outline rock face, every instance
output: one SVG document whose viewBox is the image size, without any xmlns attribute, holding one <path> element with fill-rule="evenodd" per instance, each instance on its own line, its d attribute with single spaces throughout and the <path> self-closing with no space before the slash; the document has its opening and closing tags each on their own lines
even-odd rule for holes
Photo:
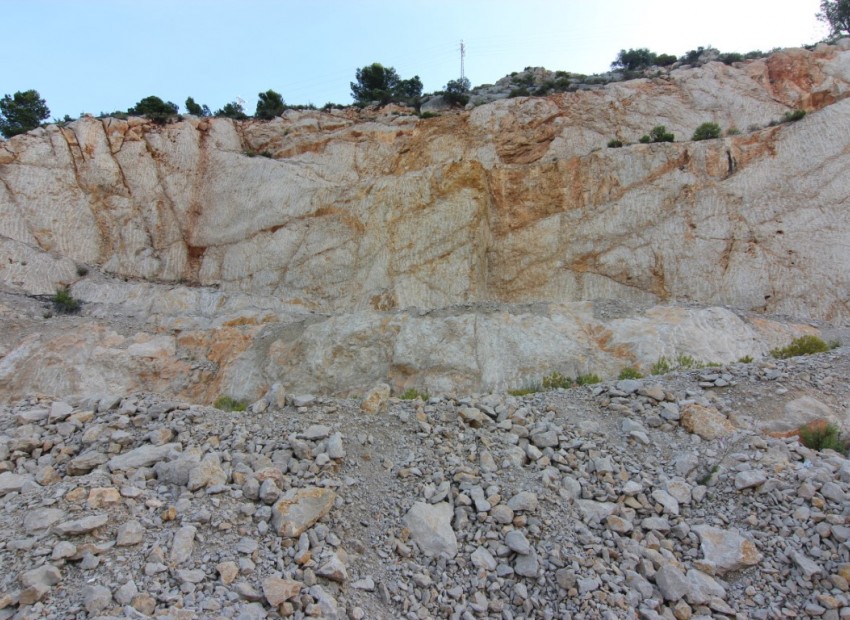
<svg viewBox="0 0 850 620">
<path fill-rule="evenodd" d="M 710 326 L 717 320 L 746 331 L 734 318 L 675 311 L 663 304 L 685 302 L 833 321 L 847 319 L 850 226 L 844 216 L 850 167 L 850 43 L 810 51 L 794 49 L 733 66 L 716 63 L 674 70 L 662 78 L 636 80 L 542 98 L 507 99 L 425 120 L 399 110 L 289 111 L 271 122 L 192 118 L 162 127 L 141 119 L 82 119 L 62 127 L 52 125 L 0 143 L 0 281 L 9 292 L 45 295 L 66 284 L 98 325 L 71 322 L 54 331 L 32 327 L 35 318 L 0 301 L 0 316 L 9 328 L 0 340 L 0 393 L 15 395 L 47 390 L 58 394 L 128 392 L 142 387 L 209 401 L 222 392 L 254 400 L 284 376 L 289 388 L 360 394 L 377 383 L 444 391 L 517 386 L 553 370 L 607 373 L 656 361 L 659 350 L 698 356 L 717 339 Z M 734 352 L 703 359 L 722 362 L 787 342 L 729 333 Z M 606 320 L 584 301 L 613 298 L 643 308 L 634 317 Z M 603 148 L 612 137 L 631 143 L 663 123 L 679 142 Z M 708 120 L 741 133 L 703 142 L 688 141 L 695 128 Z M 800 122 L 766 126 L 794 107 L 810 112 Z M 671 327 L 677 320 L 699 324 L 700 335 Z"/>
</svg>

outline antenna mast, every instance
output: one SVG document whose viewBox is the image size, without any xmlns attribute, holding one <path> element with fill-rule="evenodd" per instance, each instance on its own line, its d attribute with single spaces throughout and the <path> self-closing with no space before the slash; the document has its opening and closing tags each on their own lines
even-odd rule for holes
<svg viewBox="0 0 850 620">
<path fill-rule="evenodd" d="M 465 76 L 464 71 L 465 46 L 465 45 L 462 39 L 460 45 L 460 78 L 462 82 Z"/>
</svg>

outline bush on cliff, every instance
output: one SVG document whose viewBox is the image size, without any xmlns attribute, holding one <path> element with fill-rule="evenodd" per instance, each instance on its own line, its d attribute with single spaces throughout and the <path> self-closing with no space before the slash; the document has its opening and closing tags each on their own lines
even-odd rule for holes
<svg viewBox="0 0 850 620">
<path fill-rule="evenodd" d="M 442 96 L 447 103 L 452 106 L 465 106 L 469 100 L 470 81 L 466 78 L 455 80 L 450 80 L 445 87 Z"/>
<path fill-rule="evenodd" d="M 214 115 L 217 117 L 222 117 L 231 118 L 237 120 L 243 120 L 248 118 L 248 115 L 244 111 L 242 104 L 238 102 L 231 102 L 226 104 L 220 109 L 216 111 Z"/>
<path fill-rule="evenodd" d="M 824 352 L 830 350 L 830 346 L 819 337 L 812 335 L 806 335 L 795 339 L 787 346 L 771 350 L 771 355 L 776 358 L 781 359 Z"/>
<path fill-rule="evenodd" d="M 211 113 L 207 105 L 201 105 L 195 102 L 195 100 L 191 96 L 186 99 L 185 106 L 189 114 L 200 117 L 209 117 Z"/>
<path fill-rule="evenodd" d="M 143 116 L 157 123 L 164 123 L 170 118 L 177 115 L 179 109 L 178 105 L 171 102 L 166 102 L 156 96 L 149 96 L 144 98 L 134 106 L 128 109 L 127 113 L 131 115 Z"/>
<path fill-rule="evenodd" d="M 356 70 L 356 82 L 350 82 L 352 96 L 357 105 L 364 106 L 372 104 L 377 104 L 381 106 L 394 102 L 409 105 L 419 110 L 423 85 L 418 75 L 406 80 L 401 79 L 394 67 L 385 67 L 379 63 L 374 63 Z"/>
<path fill-rule="evenodd" d="M 636 71 L 653 66 L 667 66 L 673 64 L 677 60 L 675 56 L 667 54 L 657 54 L 646 48 L 624 50 L 622 48 L 617 57 L 611 64 L 611 68 L 617 70 Z"/>
<path fill-rule="evenodd" d="M 41 121 L 49 117 L 50 113 L 45 101 L 35 89 L 22 92 L 18 91 L 11 96 L 7 94 L 0 101 L 0 132 L 6 138 L 25 133 L 38 127 Z"/>
<path fill-rule="evenodd" d="M 819 13 L 817 14 L 817 18 L 827 24 L 830 28 L 830 32 L 831 36 L 836 37 L 846 36 L 850 35 L 850 0 L 821 0 Z"/>
<path fill-rule="evenodd" d="M 698 141 L 719 138 L 721 135 L 721 129 L 718 124 L 711 122 L 707 122 L 700 125 L 694 132 L 691 140 Z"/>
<path fill-rule="evenodd" d="M 286 105 L 281 94 L 271 89 L 258 94 L 258 100 L 255 113 L 255 118 L 270 120 L 282 114 L 286 109 Z"/>
</svg>

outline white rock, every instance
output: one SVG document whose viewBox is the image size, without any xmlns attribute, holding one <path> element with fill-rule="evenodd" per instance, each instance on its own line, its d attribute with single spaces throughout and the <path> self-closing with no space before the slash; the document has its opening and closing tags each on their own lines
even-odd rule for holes
<svg viewBox="0 0 850 620">
<path fill-rule="evenodd" d="M 434 504 L 427 504 L 423 502 L 416 502 L 404 517 L 403 522 L 410 532 L 411 539 L 416 542 L 423 553 L 428 556 L 435 556 L 443 554 L 453 558 L 457 553 L 457 539 L 451 524 L 453 513 L 451 506 L 445 502 Z"/>
</svg>

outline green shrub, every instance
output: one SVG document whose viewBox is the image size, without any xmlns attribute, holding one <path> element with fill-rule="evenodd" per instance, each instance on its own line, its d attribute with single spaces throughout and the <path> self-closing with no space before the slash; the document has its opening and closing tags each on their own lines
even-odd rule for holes
<svg viewBox="0 0 850 620">
<path fill-rule="evenodd" d="M 727 136 L 731 136 L 740 135 L 740 132 L 741 133 L 739 129 L 735 127 L 729 127 L 731 128 L 727 129 L 726 134 Z"/>
<path fill-rule="evenodd" d="M 626 367 L 621 370 L 618 376 L 618 380 L 633 379 L 640 379 L 644 377 L 636 368 L 632 367 Z"/>
<path fill-rule="evenodd" d="M 788 345 L 784 347 L 771 350 L 771 355 L 778 359 L 784 359 L 799 356 L 824 352 L 829 350 L 829 345 L 820 338 L 812 335 L 806 335 L 795 339 Z"/>
<path fill-rule="evenodd" d="M 700 141 L 710 139 L 715 139 L 721 137 L 721 129 L 717 123 L 709 122 L 705 122 L 698 127 L 694 132 L 691 140 Z"/>
<path fill-rule="evenodd" d="M 0 101 L 0 132 L 6 138 L 25 133 L 38 127 L 41 121 L 49 117 L 50 111 L 45 101 L 36 90 L 17 91 L 12 95 L 5 94 Z"/>
<path fill-rule="evenodd" d="M 794 122 L 798 121 L 805 117 L 807 113 L 805 110 L 800 109 L 796 109 L 792 111 L 785 113 L 782 120 L 783 123 Z"/>
<path fill-rule="evenodd" d="M 615 70 L 636 71 L 657 65 L 660 66 L 665 66 L 673 64 L 677 60 L 675 56 L 668 54 L 657 54 L 646 48 L 640 48 L 638 49 L 620 50 L 617 57 L 611 64 L 611 68 Z"/>
<path fill-rule="evenodd" d="M 573 386 L 573 381 L 569 378 L 566 377 L 557 371 L 553 371 L 551 374 L 543 378 L 542 383 L 542 387 L 548 390 L 560 388 L 568 389 Z"/>
<path fill-rule="evenodd" d="M 747 355 L 740 358 L 739 358 L 738 362 L 741 363 L 752 363 L 753 361 L 753 357 L 749 355 Z"/>
<path fill-rule="evenodd" d="M 680 58 L 681 62 L 691 65 L 693 65 L 699 61 L 700 57 L 706 50 L 704 47 L 701 46 L 694 50 L 690 50 L 684 55 Z"/>
<path fill-rule="evenodd" d="M 744 60 L 744 55 L 736 52 L 730 53 L 724 53 L 720 54 L 719 59 L 722 62 L 727 65 L 730 65 L 736 62 L 740 62 Z"/>
<path fill-rule="evenodd" d="M 222 395 L 213 403 L 215 408 L 225 411 L 238 412 L 245 411 L 246 407 L 246 403 L 232 398 L 232 397 L 226 395 Z"/>
<path fill-rule="evenodd" d="M 417 400 L 428 401 L 429 396 L 426 392 L 421 392 L 414 388 L 408 388 L 399 398 L 403 400 Z"/>
<path fill-rule="evenodd" d="M 649 135 L 643 135 L 639 140 L 640 143 L 646 144 L 651 142 L 652 141 Z"/>
<path fill-rule="evenodd" d="M 838 428 L 835 424 L 829 423 L 827 424 L 808 424 L 799 428 L 798 431 L 801 443 L 807 447 L 818 451 L 831 449 L 843 454 L 847 449 L 847 442 L 840 437 L 840 432 Z"/>
<path fill-rule="evenodd" d="M 830 350 L 833 350 L 838 348 L 841 346 L 841 342 L 837 340 L 833 340 L 828 343 Z"/>
<path fill-rule="evenodd" d="M 576 383 L 580 386 L 595 384 L 601 382 L 600 376 L 591 373 L 579 375 L 576 379 Z"/>
<path fill-rule="evenodd" d="M 207 105 L 198 104 L 191 96 L 186 99 L 185 104 L 188 113 L 195 116 L 202 117 L 209 117 L 211 113 Z"/>
<path fill-rule="evenodd" d="M 612 139 L 607 143 L 607 147 L 610 148 L 619 148 L 623 147 L 623 142 L 620 140 L 616 139 Z"/>
<path fill-rule="evenodd" d="M 649 134 L 651 141 L 655 143 L 664 142 L 674 142 L 674 134 L 667 132 L 666 127 L 662 125 L 663 126 L 657 126 L 652 129 Z"/>
<path fill-rule="evenodd" d="M 275 118 L 283 113 L 286 109 L 286 105 L 281 94 L 271 89 L 265 92 L 258 93 L 258 100 L 255 111 L 255 117 L 259 119 L 270 120 Z"/>
<path fill-rule="evenodd" d="M 157 123 L 163 124 L 170 118 L 177 115 L 179 108 L 177 105 L 169 101 L 167 102 L 156 96 L 148 96 L 139 101 L 136 105 L 127 110 L 127 114 L 134 115 L 143 116 Z"/>
<path fill-rule="evenodd" d="M 650 371 L 650 375 L 656 375 L 665 374 L 671 371 L 671 366 L 669 362 L 666 357 L 662 356 L 651 366 Z"/>
<path fill-rule="evenodd" d="M 425 111 L 420 113 L 419 117 L 423 119 L 435 118 L 440 116 L 440 114 L 433 112 L 429 111 Z"/>
<path fill-rule="evenodd" d="M 216 111 L 214 115 L 217 117 L 222 117 L 231 118 L 237 120 L 243 120 L 248 118 L 247 114 L 245 114 L 242 104 L 238 102 L 231 102 L 226 104 L 220 109 Z"/>
<path fill-rule="evenodd" d="M 385 67 L 379 63 L 374 63 L 356 70 L 356 82 L 350 82 L 352 96 L 357 106 L 366 106 L 374 103 L 383 106 L 392 102 L 405 104 L 416 108 L 418 113 L 421 98 L 423 85 L 418 75 L 406 80 L 400 78 L 394 67 Z"/>
<path fill-rule="evenodd" d="M 446 85 L 443 91 L 442 95 L 445 101 L 451 106 L 465 106 L 469 101 L 470 81 L 466 78 L 462 78 L 457 80 L 450 80 Z"/>
<path fill-rule="evenodd" d="M 242 152 L 245 156 L 252 158 L 257 156 L 261 156 L 267 158 L 273 158 L 273 154 L 268 150 L 259 151 L 251 150 Z"/>
<path fill-rule="evenodd" d="M 74 314 L 79 312 L 81 308 L 81 303 L 71 295 L 70 291 L 66 288 L 59 288 L 56 292 L 52 299 L 52 301 L 55 311 L 62 314 Z"/>
<path fill-rule="evenodd" d="M 508 96 L 509 98 L 513 98 L 523 96 L 530 96 L 529 90 L 525 87 L 519 87 L 511 90 Z"/>
</svg>

